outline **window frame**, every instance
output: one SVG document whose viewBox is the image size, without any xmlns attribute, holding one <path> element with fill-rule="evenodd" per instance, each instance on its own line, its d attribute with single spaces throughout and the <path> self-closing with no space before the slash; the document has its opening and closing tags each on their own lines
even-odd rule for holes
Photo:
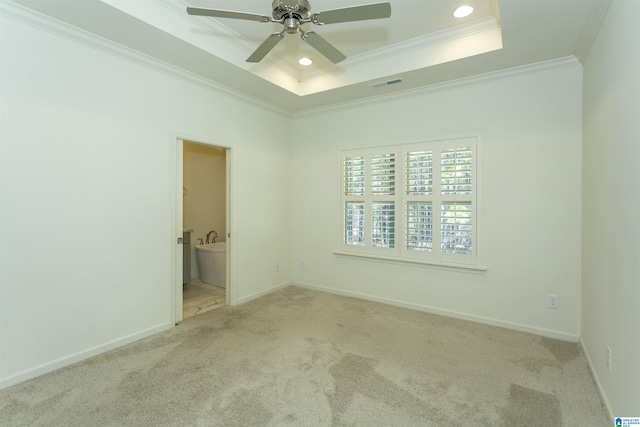
<svg viewBox="0 0 640 427">
<path fill-rule="evenodd" d="M 479 270 L 486 270 L 480 264 L 479 226 L 480 222 L 479 204 L 480 164 L 478 152 L 479 135 L 464 135 L 460 136 L 381 146 L 339 150 L 340 168 L 340 201 L 339 250 L 334 252 L 339 255 L 355 256 L 393 261 L 464 268 Z M 365 156 L 365 193 L 370 193 L 371 176 L 370 165 L 371 156 L 383 153 L 395 153 L 395 195 L 383 198 L 395 204 L 395 247 L 391 248 L 372 247 L 369 240 L 371 215 L 371 203 L 377 200 L 371 193 L 359 199 L 364 202 L 364 227 L 365 233 L 364 246 L 357 247 L 345 243 L 345 202 L 356 200 L 355 196 L 345 195 L 344 187 L 345 177 L 344 160 L 348 157 L 360 155 Z M 444 253 L 441 246 L 442 233 L 441 214 L 441 206 L 447 203 L 467 203 L 471 205 L 470 254 Z M 441 154 L 445 149 L 471 147 L 471 194 L 442 194 L 442 165 Z M 432 252 L 407 249 L 407 204 L 411 203 L 432 203 Z M 433 168 L 432 175 L 433 184 L 432 195 L 409 195 L 407 191 L 407 153 L 424 150 L 432 151 Z"/>
</svg>

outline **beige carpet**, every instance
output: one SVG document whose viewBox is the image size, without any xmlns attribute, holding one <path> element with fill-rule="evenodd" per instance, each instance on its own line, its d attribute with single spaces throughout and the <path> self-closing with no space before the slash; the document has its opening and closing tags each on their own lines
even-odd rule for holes
<svg viewBox="0 0 640 427">
<path fill-rule="evenodd" d="M 238 307 L 224 307 L 191 318 L 171 330 L 27 382 L 0 391 L 0 426 L 253 426 L 522 426 L 547 427 L 560 426 L 601 427 L 610 426 L 579 345 L 484 325 L 293 287 L 289 287 Z"/>
</svg>

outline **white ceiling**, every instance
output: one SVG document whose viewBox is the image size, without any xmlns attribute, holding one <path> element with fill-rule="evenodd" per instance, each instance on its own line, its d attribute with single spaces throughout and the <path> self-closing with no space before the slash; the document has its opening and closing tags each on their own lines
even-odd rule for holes
<svg viewBox="0 0 640 427">
<path fill-rule="evenodd" d="M 246 59 L 268 35 L 281 29 L 279 24 L 195 16 L 186 14 L 186 6 L 230 10 L 271 16 L 271 0 L 14 0 L 14 4 L 21 5 L 231 88 L 292 112 L 399 91 L 403 91 L 453 80 L 571 56 L 583 59 L 610 0 L 391 0 L 392 18 L 321 26 L 306 23 L 304 29 L 315 31 L 347 55 L 347 60 L 333 65 L 295 35 L 286 35 L 283 41 L 258 64 L 246 63 Z M 384 1 L 380 0 L 310 0 L 312 13 Z M 462 4 L 471 4 L 475 10 L 471 16 L 461 19 L 452 17 L 453 9 Z M 309 67 L 301 67 L 296 60 L 301 56 L 311 56 L 315 63 Z M 403 83 L 375 88 L 371 85 L 401 78 Z"/>
</svg>

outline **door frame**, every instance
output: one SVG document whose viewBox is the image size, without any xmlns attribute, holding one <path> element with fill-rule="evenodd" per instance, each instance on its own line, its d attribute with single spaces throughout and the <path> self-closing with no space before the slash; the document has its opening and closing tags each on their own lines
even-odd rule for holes
<svg viewBox="0 0 640 427">
<path fill-rule="evenodd" d="M 234 234 L 233 209 L 232 202 L 235 200 L 233 196 L 233 147 L 223 143 L 210 141 L 197 137 L 184 136 L 184 133 L 175 133 L 173 139 L 175 146 L 175 175 L 171 185 L 174 196 L 174 219 L 172 223 L 172 255 L 173 263 L 171 283 L 171 317 L 175 325 L 183 321 L 183 246 L 177 242 L 183 235 L 183 194 L 184 168 L 183 164 L 184 154 L 184 142 L 187 142 L 226 149 L 226 226 L 227 230 L 226 243 L 226 305 L 236 305 L 237 301 L 235 285 L 235 249 L 231 238 Z"/>
</svg>

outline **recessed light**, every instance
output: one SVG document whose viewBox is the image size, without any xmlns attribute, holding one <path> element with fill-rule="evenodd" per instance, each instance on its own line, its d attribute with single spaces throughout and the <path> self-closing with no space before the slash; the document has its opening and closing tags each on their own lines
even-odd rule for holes
<svg viewBox="0 0 640 427">
<path fill-rule="evenodd" d="M 305 66 L 311 65 L 313 63 L 312 59 L 307 57 L 302 57 L 304 58 L 300 58 L 298 62 L 302 65 Z"/>
<path fill-rule="evenodd" d="M 464 5 L 455 9 L 453 13 L 453 16 L 457 18 L 462 18 L 468 16 L 472 13 L 474 9 L 470 6 L 468 5 Z"/>
</svg>

